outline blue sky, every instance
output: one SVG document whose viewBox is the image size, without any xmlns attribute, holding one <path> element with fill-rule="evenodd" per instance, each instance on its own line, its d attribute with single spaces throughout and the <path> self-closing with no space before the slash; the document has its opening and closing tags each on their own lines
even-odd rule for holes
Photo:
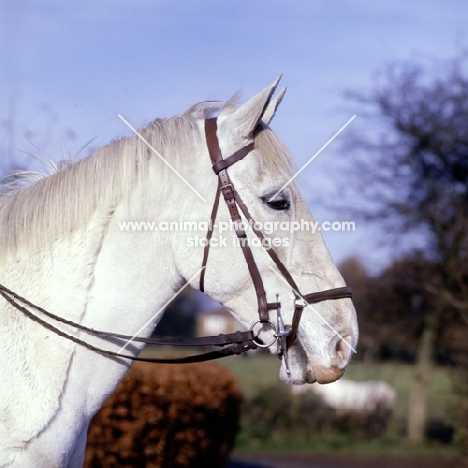
<svg viewBox="0 0 468 468">
<path fill-rule="evenodd" d="M 467 46 L 468 1 L 462 0 L 391 1 L 359 0 L 289 0 L 226 0 L 141 0 L 137 2 L 118 0 L 63 2 L 48 0 L 0 0 L 0 163 L 5 166 L 12 156 L 26 164 L 31 161 L 24 153 L 42 151 L 59 160 L 63 154 L 73 154 L 93 138 L 92 147 L 129 133 L 117 115 L 121 114 L 137 127 L 155 118 L 175 115 L 195 102 L 210 99 L 226 99 L 240 89 L 246 99 L 270 83 L 281 73 L 288 91 L 272 125 L 290 148 L 299 166 L 306 162 L 354 113 L 358 116 L 353 126 L 359 126 L 359 110 L 343 100 L 344 89 L 365 89 L 371 85 L 376 72 L 390 62 L 403 59 L 428 60 L 453 56 L 459 48 Z M 333 175 L 342 155 L 338 142 L 334 142 L 299 177 L 313 212 L 319 220 L 335 220 L 339 216 L 317 203 L 319 192 L 326 197 L 329 187 L 347 183 L 342 174 L 337 182 Z M 339 261 L 351 254 L 359 254 L 372 266 L 382 266 L 399 247 L 377 247 L 374 229 L 359 225 L 356 234 L 340 233 L 325 235 L 333 256 Z"/>
</svg>

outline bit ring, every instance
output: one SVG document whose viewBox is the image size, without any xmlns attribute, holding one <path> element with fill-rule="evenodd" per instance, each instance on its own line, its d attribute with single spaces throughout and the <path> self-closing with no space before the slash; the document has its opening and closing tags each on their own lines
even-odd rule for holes
<svg viewBox="0 0 468 468">
<path fill-rule="evenodd" d="M 260 323 L 264 324 L 269 324 L 273 329 L 275 333 L 274 337 L 271 342 L 267 343 L 261 343 L 256 340 L 258 336 L 254 336 L 253 341 L 258 347 L 263 348 L 267 348 L 273 345 L 277 340 L 277 327 L 275 323 L 273 321 L 269 320 L 267 322 L 263 322 L 259 320 L 258 320 L 252 324 L 250 328 L 251 331 L 253 331 L 255 326 Z"/>
</svg>

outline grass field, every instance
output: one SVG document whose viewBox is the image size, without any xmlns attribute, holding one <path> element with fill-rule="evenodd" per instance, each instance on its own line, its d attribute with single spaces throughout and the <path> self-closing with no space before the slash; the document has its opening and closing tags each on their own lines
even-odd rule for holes
<svg viewBox="0 0 468 468">
<path fill-rule="evenodd" d="M 413 379 L 413 366 L 397 364 L 383 364 L 369 365 L 354 363 L 346 370 L 345 378 L 356 380 L 381 380 L 387 382 L 394 387 L 397 393 L 397 403 L 391 426 L 384 437 L 371 440 L 351 440 L 345 437 L 335 436 L 314 437 L 313 441 L 296 439 L 288 440 L 279 440 L 257 447 L 241 436 L 236 451 L 240 453 L 267 450 L 324 453 L 330 454 L 339 452 L 379 454 L 387 456 L 396 456 L 404 454 L 412 456 L 452 457 L 458 455 L 458 448 L 453 445 L 446 446 L 432 443 L 427 443 L 418 446 L 408 443 L 405 437 L 406 417 L 408 410 L 408 398 Z M 218 362 L 227 368 L 236 376 L 242 392 L 246 398 L 256 394 L 261 388 L 272 386 L 287 386 L 277 378 L 280 361 L 272 356 L 258 353 L 245 357 L 233 357 Z M 457 400 L 449 370 L 442 368 L 436 368 L 430 381 L 428 412 L 429 419 L 441 421 L 450 425 L 457 405 Z"/>
<path fill-rule="evenodd" d="M 278 374 L 280 361 L 273 356 L 258 353 L 243 357 L 232 357 L 217 361 L 222 365 L 228 368 L 236 377 L 244 395 L 249 396 L 253 394 L 261 387 L 273 385 L 286 385 L 279 381 Z M 351 363 L 342 378 L 360 381 L 367 380 L 381 380 L 387 382 L 394 387 L 397 393 L 397 404 L 395 414 L 396 418 L 402 418 L 407 414 L 408 398 L 413 378 L 413 367 L 409 365 L 395 364 L 369 364 Z M 449 421 L 451 415 L 456 408 L 456 396 L 454 392 L 449 370 L 442 368 L 435 368 L 433 377 L 431 378 L 429 392 L 429 417 Z"/>
<path fill-rule="evenodd" d="M 238 381 L 242 392 L 247 397 L 252 396 L 261 388 L 275 385 L 288 387 L 278 377 L 280 362 L 276 357 L 269 354 L 256 351 L 246 355 L 229 357 L 218 360 L 219 364 L 224 366 L 232 372 Z M 371 364 L 351 363 L 344 374 L 343 378 L 360 381 L 367 380 L 382 380 L 393 386 L 397 393 L 397 403 L 395 413 L 397 419 L 405 418 L 408 408 L 409 394 L 413 379 L 413 367 L 409 365 L 387 363 L 383 364 Z M 450 369 L 438 367 L 434 369 L 429 388 L 429 417 L 450 422 L 457 405 L 457 399 L 453 387 Z M 161 354 L 161 348 L 153 348 L 148 345 L 143 354 L 148 356 Z M 170 353 L 177 356 L 181 353 Z M 191 354 L 188 350 L 185 354 Z M 162 354 L 166 354 L 163 349 Z"/>
<path fill-rule="evenodd" d="M 337 436 L 314 440 L 311 446 L 310 440 L 295 439 L 268 441 L 265 446 L 256 446 L 240 436 L 241 443 L 236 450 L 246 452 L 269 450 L 322 451 L 330 454 L 336 451 L 351 451 L 355 453 L 410 454 L 421 455 L 428 454 L 440 456 L 447 454 L 452 455 L 458 453 L 454 446 L 442 446 L 431 444 L 420 446 L 409 445 L 405 439 L 405 423 L 408 410 L 409 393 L 412 385 L 414 370 L 412 366 L 397 364 L 381 364 L 369 365 L 353 362 L 346 371 L 344 378 L 360 381 L 367 380 L 381 380 L 387 382 L 394 387 L 397 393 L 397 403 L 393 419 L 389 429 L 383 438 L 364 441 L 351 441 L 345 437 Z M 226 358 L 216 361 L 231 371 L 238 381 L 242 394 L 247 399 L 259 394 L 261 389 L 276 387 L 288 391 L 288 386 L 279 380 L 278 376 L 280 361 L 275 357 L 266 353 L 253 352 L 246 355 Z M 430 383 L 428 413 L 429 419 L 437 420 L 450 425 L 457 407 L 457 397 L 454 391 L 450 370 L 443 368 L 435 368 Z M 147 349 L 145 354 L 150 355 L 158 354 L 162 351 Z M 188 349 L 185 354 L 191 354 Z"/>
</svg>

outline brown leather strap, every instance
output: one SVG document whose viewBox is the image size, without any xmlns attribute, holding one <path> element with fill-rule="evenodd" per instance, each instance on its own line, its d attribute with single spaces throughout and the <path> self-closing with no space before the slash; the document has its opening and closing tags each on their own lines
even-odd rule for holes
<svg viewBox="0 0 468 468">
<path fill-rule="evenodd" d="M 132 342 L 143 342 L 141 343 L 163 346 L 178 346 L 195 347 L 218 346 L 224 346 L 239 343 L 250 340 L 253 340 L 255 337 L 252 331 L 237 331 L 233 333 L 210 336 L 190 338 L 182 337 L 149 337 L 131 336 L 108 332 L 87 329 L 86 332 L 103 338 L 119 339 Z"/>
<path fill-rule="evenodd" d="M 170 337 L 145 337 L 125 335 L 111 332 L 100 331 L 60 317 L 32 303 L 4 286 L 0 284 L 0 295 L 4 297 L 9 303 L 19 310 L 25 313 L 18 301 L 31 308 L 43 314 L 56 322 L 68 325 L 89 334 L 105 338 L 118 339 L 128 341 L 132 341 L 164 346 L 224 346 L 230 344 L 240 343 L 244 341 L 252 340 L 254 337 L 252 330 L 242 332 L 238 331 L 228 334 L 222 334 L 215 336 L 200 337 L 192 338 Z"/>
<path fill-rule="evenodd" d="M 300 321 L 302 314 L 304 308 L 303 305 L 299 304 L 296 303 L 292 321 L 291 330 L 290 334 L 288 335 L 286 339 L 287 347 L 288 348 L 292 345 L 295 340 L 296 339 Z"/>
<path fill-rule="evenodd" d="M 67 339 L 89 350 L 102 355 L 118 359 L 128 359 L 134 361 L 139 361 L 157 363 L 191 363 L 202 362 L 242 353 L 251 349 L 257 349 L 252 330 L 213 337 L 185 338 L 174 337 L 154 338 L 134 337 L 95 330 L 57 316 L 34 304 L 0 284 L 0 295 L 15 308 L 29 318 L 57 335 Z M 17 300 L 45 315 L 57 322 L 66 324 L 85 332 L 104 338 L 141 342 L 152 344 L 176 346 L 221 346 L 230 345 L 218 350 L 197 355 L 174 358 L 145 358 L 108 350 L 92 345 L 77 337 L 64 332 L 50 323 L 42 319 L 23 306 L 18 304 Z"/>
<path fill-rule="evenodd" d="M 218 141 L 217 134 L 217 119 L 215 118 L 205 119 L 205 135 L 208 149 L 210 157 L 212 164 L 214 164 L 219 161 L 222 160 L 222 156 Z"/>
<path fill-rule="evenodd" d="M 225 159 L 220 160 L 213 165 L 213 170 L 217 176 L 221 170 L 226 169 L 232 165 L 236 162 L 240 161 L 242 159 L 254 149 L 254 144 L 252 143 L 237 151 L 232 155 Z"/>
<path fill-rule="evenodd" d="M 293 289 L 295 291 L 299 290 L 296 284 L 291 275 L 285 266 L 281 261 L 274 250 L 274 249 L 264 247 L 267 253 L 277 266 L 283 276 Z M 255 221 L 250 214 L 245 204 L 242 200 L 239 194 L 236 192 L 235 194 L 237 202 L 242 212 L 248 221 L 249 221 L 253 231 L 262 242 L 262 245 L 266 246 L 265 237 L 263 234 L 256 226 Z"/>
<path fill-rule="evenodd" d="M 245 235 L 243 238 L 240 238 L 241 244 L 241 248 L 247 263 L 248 269 L 256 292 L 258 308 L 259 320 L 262 322 L 268 322 L 269 318 L 268 310 L 269 310 L 266 298 L 266 294 L 261 276 L 251 250 L 248 244 L 248 239 Z"/>
<path fill-rule="evenodd" d="M 204 284 L 205 274 L 208 258 L 210 246 L 211 239 L 213 234 L 214 222 L 215 222 L 219 205 L 220 191 L 220 182 L 218 182 L 218 186 L 213 205 L 208 227 L 206 238 L 206 243 L 204 247 L 204 251 L 202 263 L 202 271 L 201 271 L 199 288 L 201 292 L 204 292 Z"/>
<path fill-rule="evenodd" d="M 352 299 L 352 291 L 350 287 L 339 287 L 341 288 L 336 288 L 318 292 L 316 292 L 302 296 L 308 304 L 316 303 L 327 300 L 341 299 L 348 298 Z"/>
<path fill-rule="evenodd" d="M 352 298 L 352 292 L 350 287 L 341 287 L 328 290 L 317 292 L 302 296 L 302 298 L 306 301 L 307 305 L 320 302 L 327 300 L 348 298 Z M 293 343 L 297 336 L 300 320 L 303 312 L 304 306 L 296 303 L 292 321 L 291 332 L 287 338 L 287 347 L 289 348 Z"/>
<path fill-rule="evenodd" d="M 256 292 L 259 317 L 261 322 L 267 322 L 269 318 L 266 294 L 261 276 L 249 245 L 249 241 L 241 224 L 242 219 L 239 212 L 237 201 L 236 192 L 230 180 L 227 170 L 229 166 L 245 157 L 253 148 L 253 144 L 250 144 L 238 151 L 225 160 L 223 160 L 217 136 L 217 122 L 214 118 L 205 120 L 205 132 L 208 149 L 215 173 L 217 173 L 219 180 L 218 188 L 222 194 L 225 201 L 249 271 Z M 212 210 L 210 225 L 214 226 L 218 207 Z M 209 241 L 205 247 L 203 265 L 205 268 L 209 250 Z M 204 288 L 204 267 L 200 280 L 200 286 Z M 212 232 L 207 232 L 207 238 L 211 239 Z M 221 162 L 228 161 L 223 165 Z"/>
</svg>

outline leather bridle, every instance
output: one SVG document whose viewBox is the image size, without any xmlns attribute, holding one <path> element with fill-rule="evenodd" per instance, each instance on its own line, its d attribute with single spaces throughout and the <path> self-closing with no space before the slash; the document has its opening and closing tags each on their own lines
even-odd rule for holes
<svg viewBox="0 0 468 468">
<path fill-rule="evenodd" d="M 351 288 L 343 287 L 302 295 L 290 273 L 272 248 L 264 248 L 295 295 L 295 305 L 291 326 L 285 326 L 281 313 L 281 304 L 277 297 L 277 301 L 268 303 L 261 275 L 253 256 L 243 224 L 240 212 L 244 215 L 255 234 L 264 244 L 265 237 L 256 224 L 230 179 L 227 170 L 232 165 L 247 156 L 254 148 L 253 142 L 223 160 L 217 135 L 217 118 L 205 119 L 205 135 L 214 173 L 218 176 L 218 186 L 211 214 L 203 256 L 199 290 L 204 291 L 205 276 L 210 246 L 219 205 L 221 194 L 225 201 L 256 292 L 259 318 L 248 331 L 194 338 L 162 337 L 142 337 L 125 335 L 96 330 L 58 316 L 34 304 L 23 297 L 0 284 L 0 295 L 15 308 L 29 318 L 54 333 L 99 354 L 118 359 L 122 358 L 137 361 L 160 363 L 189 363 L 200 362 L 237 354 L 260 347 L 269 347 L 278 341 L 277 356 L 285 361 L 286 369 L 289 374 L 287 351 L 296 339 L 300 320 L 304 307 L 311 304 L 334 299 L 352 298 Z M 173 346 L 212 346 L 222 348 L 197 355 L 171 358 L 147 358 L 104 349 L 91 344 L 76 336 L 63 331 L 52 323 L 68 325 L 87 335 L 93 335 L 109 341 L 127 346 L 133 342 L 142 342 L 147 344 Z M 265 344 L 255 333 L 255 329 L 259 324 L 273 329 L 273 339 Z M 270 319 L 270 310 L 276 309 L 276 323 Z M 50 320 L 45 320 L 41 314 Z"/>
<path fill-rule="evenodd" d="M 239 241 L 256 293 L 257 299 L 259 320 L 250 327 L 252 331 L 257 324 L 269 324 L 275 331 L 275 339 L 266 344 L 254 339 L 257 346 L 268 347 L 278 341 L 278 357 L 284 358 L 288 373 L 287 351 L 296 339 L 299 325 L 303 310 L 306 305 L 334 299 L 352 298 L 351 288 L 347 287 L 335 288 L 305 295 L 301 294 L 299 288 L 291 275 L 272 247 L 264 249 L 276 265 L 279 271 L 291 288 L 295 297 L 295 305 L 291 327 L 285 327 L 281 314 L 281 305 L 277 298 L 277 302 L 268 303 L 261 275 L 253 256 L 240 214 L 241 211 L 257 237 L 262 241 L 262 245 L 267 245 L 265 237 L 250 214 L 247 207 L 234 187 L 227 172 L 228 168 L 248 155 L 254 148 L 254 143 L 250 143 L 227 158 L 223 159 L 217 135 L 217 118 L 205 119 L 205 135 L 213 170 L 218 177 L 218 187 L 211 214 L 204 250 L 200 280 L 200 290 L 204 292 L 204 281 L 211 240 L 219 206 L 219 200 L 222 194 L 227 206 L 234 229 Z M 277 324 L 270 320 L 268 312 L 273 309 L 277 309 Z"/>
</svg>

